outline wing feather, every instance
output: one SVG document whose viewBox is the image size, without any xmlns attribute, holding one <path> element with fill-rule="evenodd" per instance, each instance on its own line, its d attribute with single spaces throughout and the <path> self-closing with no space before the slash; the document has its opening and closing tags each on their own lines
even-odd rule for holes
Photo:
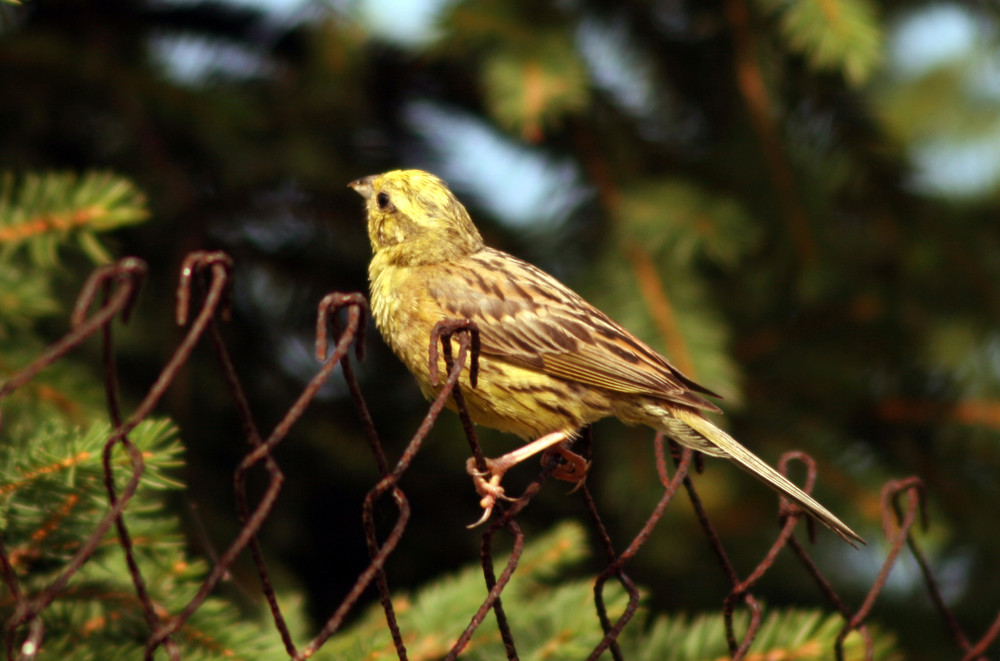
<svg viewBox="0 0 1000 661">
<path fill-rule="evenodd" d="M 718 396 L 687 378 L 662 356 L 553 277 L 531 265 L 500 251 L 486 248 L 453 265 L 456 277 L 440 278 L 427 283 L 429 294 L 449 313 L 473 319 L 480 328 L 482 354 L 566 380 L 622 393 L 650 396 L 705 410 L 718 411 L 717 407 L 700 395 Z"/>
</svg>

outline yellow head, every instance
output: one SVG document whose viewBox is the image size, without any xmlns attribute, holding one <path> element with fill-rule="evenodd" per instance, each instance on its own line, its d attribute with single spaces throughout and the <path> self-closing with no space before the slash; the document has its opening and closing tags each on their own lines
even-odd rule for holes
<svg viewBox="0 0 1000 661">
<path fill-rule="evenodd" d="M 375 256 L 389 263 L 402 266 L 438 263 L 470 254 L 483 247 L 483 241 L 464 207 L 440 178 L 420 170 L 396 170 L 377 175 L 373 175 L 353 181 L 348 185 L 365 198 L 369 236 Z"/>
</svg>

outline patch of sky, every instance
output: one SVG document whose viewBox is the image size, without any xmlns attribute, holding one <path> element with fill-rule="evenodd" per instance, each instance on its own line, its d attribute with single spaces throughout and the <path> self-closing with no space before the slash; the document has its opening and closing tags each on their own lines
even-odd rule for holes
<svg viewBox="0 0 1000 661">
<path fill-rule="evenodd" d="M 180 34 L 162 34 L 153 38 L 150 47 L 154 58 L 162 64 L 167 75 L 173 79 L 183 83 L 194 84 L 205 81 L 215 75 L 239 78 L 246 78 L 269 75 L 274 72 L 274 64 L 266 57 L 250 49 L 216 39 Z"/>
<path fill-rule="evenodd" d="M 276 206 L 262 210 L 260 214 L 245 216 L 232 223 L 210 228 L 211 234 L 230 242 L 243 242 L 266 254 L 279 254 L 291 251 L 305 250 L 315 243 L 317 239 L 314 225 L 299 217 L 287 208 Z"/>
<path fill-rule="evenodd" d="M 250 311 L 252 315 L 262 321 L 262 329 L 274 328 L 286 321 L 294 305 L 295 283 L 280 279 L 276 273 L 263 266 L 248 264 L 235 272 L 235 281 L 232 294 L 234 303 L 237 308 Z"/>
<path fill-rule="evenodd" d="M 911 183 L 922 192 L 950 198 L 967 198 L 979 196 L 994 188 L 1000 180 L 1000 131 L 984 135 L 972 142 L 961 142 L 947 138 L 936 140 L 927 140 L 911 147 L 910 152 L 915 170 Z"/>
<path fill-rule="evenodd" d="M 863 591 L 869 589 L 877 578 L 889 550 L 889 543 L 881 537 L 881 531 L 873 528 L 861 532 L 870 543 L 855 553 L 844 553 L 838 540 L 819 548 L 819 562 L 837 572 L 839 584 Z M 942 595 L 947 603 L 952 604 L 966 596 L 972 586 L 969 582 L 975 560 L 973 555 L 964 550 L 940 551 L 931 543 L 930 548 L 924 547 L 923 551 L 930 560 L 935 572 Z M 887 599 L 898 601 L 925 596 L 924 579 L 919 567 L 912 557 L 904 553 L 899 556 L 887 579 L 882 593 Z M 901 500 L 905 507 L 906 499 Z"/>
<path fill-rule="evenodd" d="M 916 77 L 942 65 L 959 61 L 967 57 L 977 41 L 983 37 L 978 18 L 965 8 L 952 4 L 941 4 L 926 7 L 908 14 L 898 21 L 890 36 L 888 47 L 890 67 L 898 74 L 908 77 Z"/>
<path fill-rule="evenodd" d="M 225 0 L 224 5 L 236 8 L 248 8 L 261 11 L 272 20 L 283 21 L 289 18 L 319 11 L 326 11 L 330 9 L 344 8 L 351 0 Z M 148 0 L 152 6 L 190 6 L 204 4 L 204 0 Z"/>
<path fill-rule="evenodd" d="M 405 112 L 406 120 L 423 141 L 431 155 L 434 170 L 456 190 L 470 195 L 500 221 L 510 226 L 524 228 L 555 229 L 592 193 L 584 186 L 579 168 L 568 158 L 556 158 L 538 149 L 516 141 L 473 114 L 427 101 L 417 101 L 409 104 Z"/>
<path fill-rule="evenodd" d="M 285 333 L 276 342 L 277 352 L 280 364 L 287 374 L 302 383 L 307 383 L 316 376 L 321 367 L 321 363 L 316 359 L 314 346 L 315 338 L 310 334 Z M 316 394 L 315 399 L 321 401 L 326 401 L 345 396 L 348 392 L 347 386 L 341 374 L 342 370 L 339 362 Z M 332 346 L 329 351 L 333 352 Z"/>
<path fill-rule="evenodd" d="M 705 130 L 701 117 L 678 106 L 672 94 L 669 82 L 661 78 L 646 53 L 636 47 L 628 23 L 620 18 L 599 18 L 590 16 L 581 19 L 576 32 L 576 45 L 589 71 L 594 86 L 605 93 L 612 103 L 633 119 L 639 135 L 648 140 L 656 142 L 673 141 L 679 145 L 698 139 Z"/>
<path fill-rule="evenodd" d="M 994 48 L 992 52 L 988 52 L 976 60 L 968 77 L 968 93 L 971 98 L 989 100 L 996 102 L 1000 100 L 1000 48 Z"/>
<path fill-rule="evenodd" d="M 354 3 L 353 14 L 361 24 L 373 37 L 402 47 L 417 48 L 429 45 L 441 36 L 438 25 L 442 15 L 455 0 L 358 0 Z"/>
<path fill-rule="evenodd" d="M 608 93 L 623 109 L 637 116 L 648 116 L 656 111 L 656 97 L 652 81 L 653 73 L 650 64 L 629 44 L 630 38 L 627 25 L 621 20 L 610 21 L 587 18 L 580 22 L 576 35 L 578 47 L 596 85 Z"/>
<path fill-rule="evenodd" d="M 951 100 L 957 108 L 974 104 L 990 113 L 989 104 L 994 105 L 997 119 L 992 126 L 986 125 L 974 136 L 953 134 L 943 129 L 907 146 L 915 172 L 909 182 L 919 192 L 952 199 L 972 199 L 991 194 L 1000 184 L 1000 44 L 997 39 L 996 24 L 972 8 L 953 3 L 941 3 L 920 8 L 905 14 L 895 22 L 888 41 L 890 84 L 900 85 L 917 84 L 923 76 L 943 68 L 954 68 L 963 81 L 962 94 Z"/>
<path fill-rule="evenodd" d="M 315 0 L 226 0 L 231 4 L 238 6 L 245 6 L 259 9 L 275 17 L 283 17 L 297 15 L 304 11 L 308 11 L 313 8 L 332 5 L 342 5 L 342 2 L 318 2 Z"/>
<path fill-rule="evenodd" d="M 295 283 L 278 279 L 271 270 L 252 264 L 244 264 L 233 274 L 236 279 L 232 292 L 234 306 L 259 322 L 257 332 L 269 338 L 278 362 L 285 373 L 304 384 L 316 375 L 321 366 L 315 355 L 313 327 L 301 332 L 289 326 L 293 310 L 297 308 Z M 338 374 L 341 368 L 338 364 L 331 376 L 316 395 L 320 399 L 329 399 L 345 394 L 346 386 Z"/>
<path fill-rule="evenodd" d="M 327 15 L 331 11 L 344 10 L 349 0 L 229 0 L 220 4 L 220 8 L 231 7 L 234 11 L 249 10 L 260 13 L 255 39 L 258 50 L 222 39 L 176 32 L 164 32 L 153 39 L 151 45 L 153 57 L 162 64 L 168 76 L 182 83 L 196 84 L 217 75 L 234 78 L 246 78 L 271 75 L 275 72 L 275 64 L 265 55 L 268 45 L 282 36 L 294 25 Z M 151 0 L 151 5 L 165 7 L 203 4 L 201 0 Z"/>
</svg>

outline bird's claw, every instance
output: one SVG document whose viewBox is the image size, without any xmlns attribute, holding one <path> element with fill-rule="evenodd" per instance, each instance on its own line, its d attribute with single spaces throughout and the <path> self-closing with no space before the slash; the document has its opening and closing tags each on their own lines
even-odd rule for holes
<svg viewBox="0 0 1000 661">
<path fill-rule="evenodd" d="M 586 475 L 583 477 L 576 481 L 572 488 L 566 494 L 572 494 L 577 492 L 586 482 Z"/>
<path fill-rule="evenodd" d="M 473 523 L 466 526 L 470 530 L 479 526 L 486 522 L 491 516 L 493 507 L 492 505 L 484 508 L 483 514 L 478 520 Z"/>
<path fill-rule="evenodd" d="M 477 468 L 475 458 L 471 458 L 467 461 L 466 470 L 472 476 L 474 485 L 478 494 L 482 497 L 479 504 L 484 511 L 480 519 L 466 527 L 471 529 L 485 523 L 490 517 L 497 500 L 504 500 L 511 502 L 517 500 L 506 495 L 503 487 L 499 484 L 503 473 L 494 473 L 491 469 L 491 461 L 486 459 L 487 471 L 481 471 Z"/>
</svg>

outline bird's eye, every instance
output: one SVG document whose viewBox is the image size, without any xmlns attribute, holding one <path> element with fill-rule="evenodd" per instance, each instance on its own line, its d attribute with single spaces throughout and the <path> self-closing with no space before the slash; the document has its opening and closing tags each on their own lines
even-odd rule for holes
<svg viewBox="0 0 1000 661">
<path fill-rule="evenodd" d="M 377 205 L 380 210 L 385 211 L 391 206 L 390 201 L 389 195 L 384 192 L 379 192 L 376 197 L 376 201 Z"/>
</svg>

